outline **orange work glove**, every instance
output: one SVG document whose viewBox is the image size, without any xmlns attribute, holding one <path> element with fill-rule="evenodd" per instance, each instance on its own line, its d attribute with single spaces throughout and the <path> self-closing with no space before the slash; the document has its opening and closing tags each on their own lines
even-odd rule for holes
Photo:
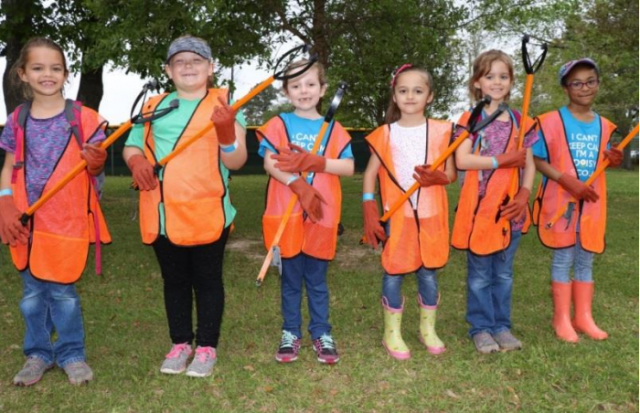
<svg viewBox="0 0 640 413">
<path fill-rule="evenodd" d="M 414 168 L 415 172 L 413 178 L 423 187 L 427 187 L 435 185 L 448 185 L 450 181 L 446 174 L 439 170 L 431 171 L 430 168 L 431 165 L 419 165 Z"/>
<path fill-rule="evenodd" d="M 587 185 L 578 179 L 564 172 L 557 181 L 559 184 L 577 200 L 584 200 L 587 202 L 593 202 L 598 201 L 599 197 L 597 193 L 593 187 Z"/>
<path fill-rule="evenodd" d="M 508 168 L 523 168 L 526 163 L 526 149 L 522 149 L 515 151 L 507 152 L 496 156 L 496 161 L 497 159 L 499 169 Z"/>
<path fill-rule="evenodd" d="M 527 211 L 527 205 L 529 201 L 530 193 L 529 189 L 522 187 L 515 196 L 514 199 L 505 206 L 500 206 L 501 212 L 501 217 L 509 221 L 514 220 L 520 220 Z"/>
<path fill-rule="evenodd" d="M 617 167 L 621 165 L 623 160 L 623 153 L 621 150 L 612 147 L 611 149 L 607 150 L 604 151 L 604 154 L 605 158 L 609 160 L 611 168 L 612 167 Z"/>
<path fill-rule="evenodd" d="M 363 224 L 366 241 L 372 248 L 377 249 L 379 241 L 383 242 L 386 241 L 387 237 L 383 228 L 380 222 L 380 216 L 377 205 L 376 200 L 369 200 L 367 201 L 363 201 L 362 205 L 363 213 Z"/>
<path fill-rule="evenodd" d="M 22 244 L 27 244 L 29 235 L 29 230 L 21 224 L 20 220 L 22 213 L 14 206 L 13 197 L 9 195 L 0 197 L 0 237 L 3 244 L 9 244 L 14 247 L 19 243 Z"/>
<path fill-rule="evenodd" d="M 296 194 L 302 208 L 307 214 L 311 220 L 311 221 L 315 223 L 319 221 L 323 218 L 322 207 L 322 203 L 327 203 L 322 196 L 317 190 L 307 183 L 304 178 L 298 178 L 289 184 L 289 188 Z"/>
<path fill-rule="evenodd" d="M 214 124 L 219 144 L 224 145 L 231 145 L 236 141 L 235 130 L 235 125 L 236 111 L 230 106 L 226 102 L 221 96 L 218 96 L 218 100 L 221 104 L 221 106 L 216 106 L 211 116 L 211 120 Z"/>
<path fill-rule="evenodd" d="M 97 145 L 93 144 L 85 144 L 84 148 L 80 153 L 81 158 L 87 162 L 87 169 L 91 175 L 98 175 L 102 170 L 107 157 L 107 153 L 106 150 Z"/>
<path fill-rule="evenodd" d="M 132 173 L 133 179 L 139 190 L 147 191 L 155 189 L 157 185 L 157 180 L 155 176 L 153 167 L 149 161 L 142 155 L 137 154 L 130 157 L 127 162 L 128 166 Z"/>
<path fill-rule="evenodd" d="M 326 165 L 326 160 L 323 156 L 312 154 L 307 151 L 303 148 L 292 143 L 289 143 L 289 148 L 284 147 L 279 149 L 279 154 L 274 154 L 270 157 L 278 162 L 273 165 L 280 170 L 286 172 L 324 172 Z"/>
</svg>

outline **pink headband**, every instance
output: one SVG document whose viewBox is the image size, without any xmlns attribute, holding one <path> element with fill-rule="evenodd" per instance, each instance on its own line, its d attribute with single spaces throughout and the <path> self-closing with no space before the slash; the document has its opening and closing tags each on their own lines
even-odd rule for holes
<svg viewBox="0 0 640 413">
<path fill-rule="evenodd" d="M 398 75 L 407 69 L 414 67 L 412 66 L 414 65 L 408 63 L 403 65 L 398 68 L 392 73 L 391 88 L 394 88 L 395 86 L 396 79 Z"/>
</svg>

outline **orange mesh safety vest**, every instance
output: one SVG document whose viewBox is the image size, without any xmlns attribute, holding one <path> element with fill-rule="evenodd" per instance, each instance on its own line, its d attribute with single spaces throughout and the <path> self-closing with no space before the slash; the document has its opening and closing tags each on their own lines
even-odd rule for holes
<svg viewBox="0 0 640 413">
<path fill-rule="evenodd" d="M 508 248 L 511 242 L 511 222 L 507 223 L 506 229 L 503 220 L 498 219 L 500 207 L 508 193 L 512 175 L 513 168 L 497 169 L 492 171 L 486 187 L 485 195 L 480 199 L 479 192 L 479 170 L 467 170 L 466 172 L 456 212 L 452 234 L 452 246 L 457 249 L 468 249 L 475 254 L 482 256 L 489 255 Z M 516 151 L 517 146 L 518 129 L 516 115 L 512 114 L 511 134 L 507 146 L 502 152 Z M 466 126 L 469 120 L 470 112 L 465 112 L 457 123 L 461 126 Z M 535 122 L 528 117 L 525 136 L 535 126 Z M 527 208 L 527 216 L 522 232 L 526 233 L 530 224 L 530 213 Z M 475 153 L 479 153 L 479 147 Z"/>
<path fill-rule="evenodd" d="M 389 275 L 397 275 L 415 272 L 422 267 L 433 269 L 441 268 L 448 262 L 449 253 L 448 203 L 445 186 L 420 187 L 417 192 L 417 206 L 415 210 L 410 198 L 389 218 L 389 236 L 384 245 L 382 256 L 382 266 Z M 389 126 L 385 125 L 378 128 L 365 138 L 375 156 L 379 158 L 382 165 L 378 173 L 383 210 L 388 211 L 405 192 L 398 182 L 391 150 Z M 429 119 L 427 122 L 426 157 L 423 164 L 433 164 L 449 145 L 453 129 L 453 123 Z M 438 168 L 444 172 L 445 163 Z"/>
<path fill-rule="evenodd" d="M 152 244 L 160 234 L 160 209 L 162 203 L 165 213 L 165 232 L 168 239 L 175 245 L 186 246 L 202 245 L 214 242 L 220 238 L 225 222 L 223 201 L 226 190 L 220 170 L 220 150 L 215 129 L 213 127 L 208 133 L 196 141 L 165 165 L 163 169 L 163 178 L 155 189 L 150 191 L 140 191 L 140 225 L 143 244 Z M 227 91 L 223 89 L 209 89 L 207 95 L 202 99 L 182 133 L 177 139 L 174 147 L 179 146 L 181 142 L 196 134 L 211 123 L 210 118 L 214 108 L 220 105 L 217 96 L 227 97 Z M 144 123 L 144 152 L 146 157 L 153 166 L 157 163 L 152 124 Z M 144 108 L 144 112 L 152 112 L 168 94 L 163 94 L 149 99 Z"/>
<path fill-rule="evenodd" d="M 534 224 L 538 226 L 538 235 L 544 246 L 555 249 L 575 246 L 577 235 L 576 231 L 579 218 L 579 235 L 582 248 L 593 253 L 602 253 L 605 248 L 605 240 L 607 205 L 606 192 L 606 178 L 604 172 L 596 179 L 592 185 L 600 197 L 597 202 L 578 202 L 569 222 L 563 217 L 559 219 L 549 230 L 545 225 L 555 216 L 560 209 L 568 205 L 571 195 L 556 182 L 548 178 L 539 186 L 534 203 L 533 216 Z M 558 110 L 539 116 L 539 123 L 549 157 L 549 164 L 561 173 L 566 173 L 577 178 L 578 174 L 568 145 L 563 118 Z M 598 157 L 596 167 L 604 160 L 604 153 L 612 135 L 617 127 L 607 119 L 600 117 L 601 122 Z"/>
<path fill-rule="evenodd" d="M 338 225 L 341 218 L 341 207 L 342 197 L 339 177 L 335 175 L 326 173 L 315 173 L 313 177 L 312 186 L 319 191 L 326 202 L 322 204 L 323 219 L 318 222 L 314 223 L 303 215 L 303 211 L 298 201 L 293 209 L 279 243 L 281 258 L 291 258 L 301 253 L 321 260 L 332 260 L 335 256 L 337 241 Z M 271 245 L 293 192 L 286 186 L 270 176 L 267 184 L 266 205 L 262 220 L 264 244 L 267 250 Z M 317 153 L 328 159 L 339 159 L 342 152 L 350 142 L 350 136 L 339 123 L 334 121 L 327 130 L 329 138 L 325 146 Z M 277 116 L 258 129 L 256 135 L 260 141 L 265 138 L 274 148 L 286 147 L 291 140 L 287 129 L 281 117 Z"/>
<path fill-rule="evenodd" d="M 13 263 L 20 272 L 28 268 L 31 274 L 37 279 L 64 284 L 74 283 L 80 278 L 87 262 L 90 243 L 95 243 L 95 216 L 99 226 L 101 243 L 111 243 L 111 238 L 98 202 L 96 191 L 92 185 L 88 172 L 85 170 L 76 176 L 37 211 L 32 216 L 29 225 L 31 235 L 28 244 L 10 248 Z M 12 177 L 12 186 L 15 204 L 19 211 L 26 211 L 29 207 L 26 188 L 26 163 L 24 157 L 26 150 L 26 130 L 20 132 L 21 136 L 16 135 L 16 142 L 21 148 L 16 147 L 15 164 Z M 43 190 L 43 194 L 47 192 L 83 159 L 80 156 L 81 148 L 70 132 L 67 145 Z M 86 141 L 87 134 L 96 130 L 101 121 L 98 113 L 86 107 L 80 107 L 80 120 L 83 132 L 82 141 Z M 16 115 L 14 122 L 18 124 Z"/>
</svg>

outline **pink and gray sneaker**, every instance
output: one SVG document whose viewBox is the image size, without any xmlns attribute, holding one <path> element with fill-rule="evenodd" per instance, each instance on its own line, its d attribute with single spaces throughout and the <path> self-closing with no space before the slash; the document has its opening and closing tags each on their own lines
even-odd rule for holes
<svg viewBox="0 0 640 413">
<path fill-rule="evenodd" d="M 48 364 L 40 358 L 35 356 L 29 356 L 27 359 L 23 367 L 14 378 L 13 381 L 14 385 L 19 386 L 29 386 L 34 384 L 41 380 L 42 377 L 45 372 L 53 367 L 53 363 Z"/>
<path fill-rule="evenodd" d="M 212 374 L 213 368 L 217 361 L 216 349 L 209 346 L 198 346 L 195 351 L 195 355 L 185 374 L 191 377 L 207 377 Z"/>
<path fill-rule="evenodd" d="M 339 361 L 339 357 L 338 353 L 336 349 L 335 343 L 330 334 L 325 334 L 313 341 L 313 347 L 317 355 L 317 358 L 320 363 L 327 364 L 334 364 Z"/>
<path fill-rule="evenodd" d="M 191 345 L 188 343 L 184 343 L 180 344 L 174 344 L 170 352 L 166 355 L 161 367 L 160 371 L 165 374 L 179 374 L 185 371 L 187 367 L 187 361 L 192 352 Z"/>
<path fill-rule="evenodd" d="M 280 345 L 275 357 L 278 362 L 283 363 L 288 363 L 297 360 L 301 342 L 300 338 L 299 338 L 289 331 L 283 330 Z"/>
</svg>

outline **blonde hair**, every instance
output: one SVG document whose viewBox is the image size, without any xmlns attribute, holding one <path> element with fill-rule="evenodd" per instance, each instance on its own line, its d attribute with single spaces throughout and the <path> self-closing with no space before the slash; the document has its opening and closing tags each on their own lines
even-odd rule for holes
<svg viewBox="0 0 640 413">
<path fill-rule="evenodd" d="M 323 65 L 316 61 L 311 66 L 308 70 L 315 69 L 317 70 L 320 86 L 324 86 L 327 82 L 325 70 Z M 305 59 L 303 59 L 293 62 L 287 66 L 285 73 L 286 75 L 294 70 L 309 64 L 309 60 Z M 287 78 L 282 81 L 282 87 L 283 91 L 287 92 L 288 84 L 291 79 Z"/>
<path fill-rule="evenodd" d="M 494 62 L 498 61 L 503 62 L 507 67 L 512 84 L 514 80 L 514 68 L 513 59 L 505 53 L 501 51 L 493 49 L 493 50 L 486 51 L 477 56 L 473 63 L 473 71 L 468 83 L 468 87 L 471 98 L 476 102 L 481 100 L 483 96 L 481 89 L 474 86 L 477 81 L 491 71 L 491 67 Z M 508 101 L 510 97 L 510 90 L 505 97 L 505 101 Z"/>
<path fill-rule="evenodd" d="M 398 79 L 404 74 L 410 72 L 416 72 L 422 74 L 429 89 L 429 93 L 433 94 L 433 79 L 429 71 L 424 68 L 415 66 L 407 66 L 406 70 L 402 66 L 399 70 L 394 72 L 391 84 L 391 90 L 388 108 L 385 113 L 385 123 L 390 124 L 398 121 L 401 117 L 401 112 L 397 104 L 394 100 L 395 89 Z"/>
<path fill-rule="evenodd" d="M 31 49 L 42 47 L 48 48 L 56 51 L 60 53 L 63 62 L 65 78 L 69 73 L 66 58 L 62 49 L 58 44 L 48 38 L 40 37 L 35 37 L 28 40 L 21 50 L 18 58 L 11 68 L 10 75 L 10 81 L 13 86 L 18 89 L 25 100 L 33 100 L 33 93 L 31 88 L 28 83 L 22 81 L 21 74 L 25 73 Z M 63 88 L 60 93 L 63 94 Z"/>
</svg>

